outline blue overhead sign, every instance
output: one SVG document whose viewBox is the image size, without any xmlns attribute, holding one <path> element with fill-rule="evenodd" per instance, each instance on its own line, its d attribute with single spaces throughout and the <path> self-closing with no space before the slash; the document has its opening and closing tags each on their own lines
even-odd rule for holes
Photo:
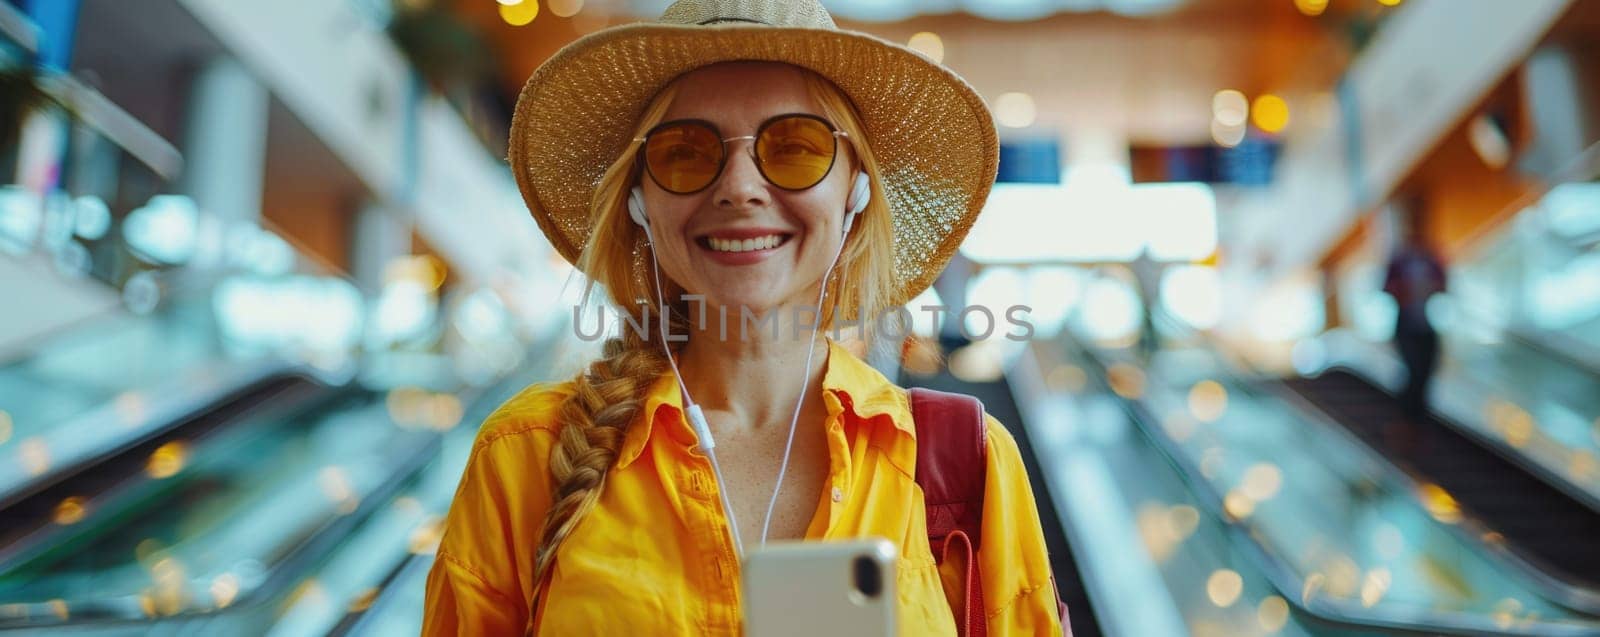
<svg viewBox="0 0 1600 637">
<path fill-rule="evenodd" d="M 1000 147 L 1000 160 L 996 181 L 1003 183 L 1060 183 L 1062 170 L 1062 160 L 1059 140 L 1055 137 L 1001 141 Z"/>
<path fill-rule="evenodd" d="M 1131 179 L 1136 183 L 1165 182 L 1197 182 L 1221 185 L 1262 186 L 1270 184 L 1273 178 L 1275 162 L 1281 151 L 1281 141 L 1260 137 L 1248 137 L 1232 148 L 1212 145 L 1190 146 L 1134 146 L 1130 148 Z"/>
</svg>

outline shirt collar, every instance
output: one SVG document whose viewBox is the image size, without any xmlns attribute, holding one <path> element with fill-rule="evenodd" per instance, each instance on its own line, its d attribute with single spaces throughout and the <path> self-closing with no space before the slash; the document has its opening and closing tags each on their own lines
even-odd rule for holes
<svg viewBox="0 0 1600 637">
<path fill-rule="evenodd" d="M 848 409 L 862 422 L 874 422 L 884 415 L 895 428 L 915 439 L 915 430 L 906 393 L 901 391 L 882 374 L 830 338 L 828 342 L 828 357 L 823 379 L 824 402 L 830 417 L 836 417 Z M 675 375 L 670 369 L 654 381 L 647 393 L 643 407 L 630 426 L 618 453 L 617 468 L 625 468 L 641 455 L 656 425 L 687 427 L 682 421 L 682 398 Z"/>
</svg>

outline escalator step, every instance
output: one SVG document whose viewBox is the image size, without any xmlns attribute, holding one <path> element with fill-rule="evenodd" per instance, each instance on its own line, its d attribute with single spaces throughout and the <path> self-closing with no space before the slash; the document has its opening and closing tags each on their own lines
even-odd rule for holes
<svg viewBox="0 0 1600 637">
<path fill-rule="evenodd" d="M 1285 384 L 1357 436 L 1362 442 L 1452 494 L 1464 509 L 1504 537 L 1508 548 L 1565 582 L 1593 589 L 1600 589 L 1600 541 L 1600 514 L 1434 417 L 1421 424 L 1409 424 L 1397 400 L 1348 371 L 1331 370 L 1318 377 L 1287 380 Z"/>
</svg>

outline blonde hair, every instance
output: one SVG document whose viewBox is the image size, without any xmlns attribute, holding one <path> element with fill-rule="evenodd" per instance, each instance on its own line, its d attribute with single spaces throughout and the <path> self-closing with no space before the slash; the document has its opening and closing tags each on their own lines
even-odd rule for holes
<svg viewBox="0 0 1600 637">
<path fill-rule="evenodd" d="M 607 473 L 614 462 L 626 430 L 643 403 L 645 391 L 669 367 L 655 329 L 643 335 L 625 327 L 620 337 L 607 341 L 602 356 L 574 379 L 574 390 L 559 408 L 560 432 L 549 461 L 555 496 L 546 516 L 535 555 L 534 598 L 529 612 L 537 612 L 537 598 L 541 584 L 560 545 L 598 500 Z M 889 307 L 895 294 L 893 223 L 877 176 L 881 174 L 857 109 L 835 84 L 809 70 L 802 69 L 809 96 L 821 107 L 822 114 L 848 135 L 856 168 L 872 176 L 872 200 L 857 218 L 842 250 L 827 293 L 835 301 L 821 316 L 822 329 L 832 328 L 837 318 L 860 324 L 864 338 L 872 333 L 873 319 Z M 590 207 L 593 230 L 580 256 L 578 267 L 606 290 L 613 303 L 639 326 L 643 311 L 657 299 L 649 273 L 644 232 L 627 214 L 627 198 L 643 171 L 635 162 L 638 142 L 633 142 L 603 174 Z M 640 138 L 661 121 L 679 92 L 675 82 L 662 90 L 647 104 L 630 138 Z M 668 302 L 673 307 L 671 333 L 688 334 L 685 302 Z M 661 299 L 680 299 L 676 283 L 664 280 Z"/>
</svg>

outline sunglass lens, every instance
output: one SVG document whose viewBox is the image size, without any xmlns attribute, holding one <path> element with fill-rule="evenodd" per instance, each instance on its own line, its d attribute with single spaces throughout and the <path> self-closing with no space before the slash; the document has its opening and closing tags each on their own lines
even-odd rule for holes
<svg viewBox="0 0 1600 637">
<path fill-rule="evenodd" d="M 657 129 L 647 138 L 645 148 L 646 165 L 652 177 L 661 188 L 674 193 L 691 193 L 705 188 L 716 176 L 722 161 L 723 146 L 715 131 L 705 125 L 693 123 L 680 123 Z"/>
<path fill-rule="evenodd" d="M 814 186 L 826 176 L 834 160 L 836 146 L 833 131 L 821 121 L 807 117 L 790 117 L 769 123 L 756 140 L 756 149 L 763 172 L 770 181 L 781 188 L 796 190 Z"/>
</svg>

